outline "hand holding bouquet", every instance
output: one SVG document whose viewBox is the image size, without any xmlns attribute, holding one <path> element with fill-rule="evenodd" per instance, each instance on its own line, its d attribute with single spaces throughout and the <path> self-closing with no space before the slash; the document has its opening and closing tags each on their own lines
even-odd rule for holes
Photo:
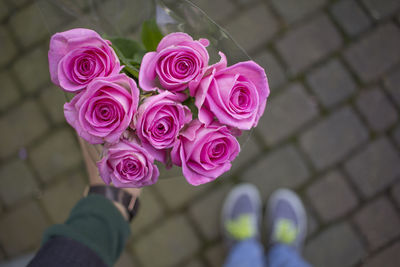
<svg viewBox="0 0 400 267">
<path fill-rule="evenodd" d="M 225 55 L 220 51 L 221 61 L 209 66 L 208 39 L 195 40 L 184 32 L 175 32 L 163 37 L 159 31 L 154 31 L 150 34 L 143 34 L 144 49 L 142 45 L 132 40 L 120 38 L 104 39 L 93 30 L 77 28 L 52 35 L 48 56 L 51 80 L 63 90 L 74 94 L 73 98 L 63 106 L 66 120 L 76 131 L 78 135 L 91 144 L 104 144 L 102 158 L 97 164 L 101 178 L 108 184 L 112 182 L 117 187 L 141 187 L 153 184 L 157 181 L 160 172 L 154 162 L 158 161 L 171 168 L 172 164 L 182 167 L 183 175 L 190 184 L 199 185 L 212 181 L 230 169 L 231 163 L 241 150 L 236 137 L 240 135 L 241 130 L 248 130 L 256 126 L 264 111 L 269 93 L 268 81 L 264 69 L 252 61 L 241 62 L 229 67 Z"/>
</svg>

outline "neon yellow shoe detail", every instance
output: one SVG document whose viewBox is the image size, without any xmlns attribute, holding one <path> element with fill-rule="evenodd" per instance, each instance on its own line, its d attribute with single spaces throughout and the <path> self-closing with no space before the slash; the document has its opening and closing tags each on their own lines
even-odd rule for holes
<svg viewBox="0 0 400 267">
<path fill-rule="evenodd" d="M 256 227 L 255 225 L 253 216 L 248 214 L 243 214 L 234 220 L 230 220 L 225 223 L 225 227 L 227 232 L 236 240 L 242 240 L 250 238 L 255 236 L 256 234 Z"/>
<path fill-rule="evenodd" d="M 289 245 L 293 243 L 296 239 L 298 234 L 298 230 L 295 226 L 292 221 L 285 219 L 279 219 L 279 220 L 276 224 L 274 231 L 274 239 L 280 243 L 289 244 Z"/>
</svg>

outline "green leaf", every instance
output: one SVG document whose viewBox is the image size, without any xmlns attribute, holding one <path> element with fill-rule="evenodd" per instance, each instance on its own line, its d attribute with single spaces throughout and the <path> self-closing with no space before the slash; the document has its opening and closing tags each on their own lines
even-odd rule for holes
<svg viewBox="0 0 400 267">
<path fill-rule="evenodd" d="M 157 48 L 158 44 L 163 37 L 163 35 L 158 27 L 157 23 L 156 23 L 155 19 L 150 19 L 152 20 L 148 20 L 143 23 L 142 28 L 141 36 L 143 44 L 145 47 L 147 51 L 155 51 Z"/>
<path fill-rule="evenodd" d="M 124 67 L 123 71 L 130 76 L 134 78 L 138 79 L 141 59 L 144 55 L 145 51 L 138 42 L 128 39 L 122 38 L 116 37 L 118 38 L 108 38 L 112 43 L 112 47 L 116 53 L 121 63 Z"/>
</svg>

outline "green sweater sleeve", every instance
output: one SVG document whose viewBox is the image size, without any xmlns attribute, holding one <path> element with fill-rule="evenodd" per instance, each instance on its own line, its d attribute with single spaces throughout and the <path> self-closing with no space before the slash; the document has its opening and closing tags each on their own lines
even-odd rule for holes
<svg viewBox="0 0 400 267">
<path fill-rule="evenodd" d="M 43 244 L 48 240 L 54 236 L 62 236 L 73 239 L 85 245 L 91 249 L 109 266 L 113 266 L 119 257 L 123 250 L 130 233 L 129 223 L 123 217 L 111 201 L 100 195 L 89 195 L 78 202 L 72 210 L 69 217 L 64 224 L 53 225 L 45 231 L 43 239 Z"/>
</svg>

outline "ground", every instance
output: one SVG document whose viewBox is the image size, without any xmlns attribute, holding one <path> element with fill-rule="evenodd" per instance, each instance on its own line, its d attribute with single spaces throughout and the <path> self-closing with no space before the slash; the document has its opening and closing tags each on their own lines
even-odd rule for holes
<svg viewBox="0 0 400 267">
<path fill-rule="evenodd" d="M 309 231 L 304 251 L 305 258 L 317 267 L 358 266 L 395 266 L 400 260 L 400 126 L 399 121 L 400 99 L 400 0 L 195 0 L 196 4 L 227 30 L 250 55 L 256 61 L 266 69 L 272 91 L 264 116 L 246 144 L 232 170 L 214 183 L 197 187 L 188 186 L 183 177 L 161 180 L 157 185 L 144 190 L 141 211 L 132 225 L 133 236 L 117 266 L 157 267 L 182 266 L 190 267 L 209 266 L 221 266 L 226 254 L 219 230 L 219 213 L 224 196 L 236 183 L 249 182 L 258 186 L 265 201 L 275 188 L 288 187 L 296 191 L 305 203 L 309 217 Z M 47 53 L 50 29 L 63 26 L 74 27 L 74 17 L 62 16 L 56 8 L 46 10 L 46 25 L 37 5 L 32 0 L 0 0 L 0 38 L 1 42 L 0 75 L 1 86 L 0 97 L 0 261 L 5 261 L 31 252 L 38 248 L 43 230 L 50 225 L 64 221 L 69 210 L 80 197 L 87 180 L 77 141 L 71 128 L 66 123 L 61 109 L 66 97 L 48 80 Z M 73 7 L 86 9 L 85 1 L 75 1 L 81 5 Z M 126 21 L 139 19 L 131 16 Z"/>
</svg>

